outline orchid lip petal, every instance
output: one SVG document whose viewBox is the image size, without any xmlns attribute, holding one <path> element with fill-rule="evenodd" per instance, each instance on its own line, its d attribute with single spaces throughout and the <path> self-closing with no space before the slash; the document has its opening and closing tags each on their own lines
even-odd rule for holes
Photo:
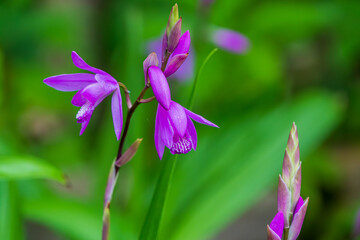
<svg viewBox="0 0 360 240">
<path fill-rule="evenodd" d="M 210 126 L 220 128 L 217 125 L 211 122 L 199 115 L 194 113 L 191 111 L 185 108 L 184 109 L 186 113 L 186 115 L 187 115 L 195 121 L 200 123 L 203 124 Z"/>
<path fill-rule="evenodd" d="M 65 74 L 54 76 L 44 79 L 44 83 L 49 86 L 57 90 L 62 91 L 77 91 L 82 89 L 88 85 L 89 85 L 96 82 L 96 81 L 93 74 L 87 73 L 77 73 L 73 74 Z"/>
<path fill-rule="evenodd" d="M 169 62 L 164 72 L 165 77 L 167 77 L 171 75 L 177 71 L 186 59 L 188 55 L 188 53 L 184 53 L 186 54 L 179 54 L 173 57 Z"/>
<path fill-rule="evenodd" d="M 120 139 L 123 123 L 123 117 L 121 97 L 120 90 L 118 87 L 114 92 L 112 98 L 111 106 L 113 121 L 115 133 L 117 140 L 121 140 Z"/>
<path fill-rule="evenodd" d="M 166 78 L 160 68 L 159 68 L 155 66 L 150 66 L 148 69 L 148 74 L 153 91 L 156 98 L 159 103 L 167 110 L 168 110 L 170 106 L 171 96 L 170 89 Z"/>
</svg>

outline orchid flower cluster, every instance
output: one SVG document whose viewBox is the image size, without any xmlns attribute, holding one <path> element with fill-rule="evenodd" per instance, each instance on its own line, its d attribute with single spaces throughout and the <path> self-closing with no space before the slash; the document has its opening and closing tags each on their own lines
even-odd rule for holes
<svg viewBox="0 0 360 240">
<path fill-rule="evenodd" d="M 267 240 L 296 240 L 300 233 L 307 209 L 309 198 L 304 201 L 300 195 L 301 183 L 301 165 L 299 151 L 299 144 L 297 128 L 294 122 L 289 136 L 284 158 L 282 171 L 282 175 L 279 175 L 278 194 L 278 212 L 267 227 Z"/>
<path fill-rule="evenodd" d="M 114 127 L 116 137 L 120 142 L 117 156 L 111 168 L 106 188 L 104 200 L 103 231 L 103 239 L 108 239 L 109 227 L 110 203 L 118 174 L 119 168 L 132 159 L 143 139 L 138 139 L 124 152 L 123 147 L 133 113 L 140 104 L 150 102 L 156 99 L 158 104 L 155 122 L 155 145 L 159 158 L 163 158 L 165 147 L 169 149 L 171 154 L 185 154 L 197 147 L 197 133 L 193 121 L 215 127 L 219 126 L 194 113 L 172 100 L 171 93 L 167 79 L 179 69 L 187 58 L 189 54 L 191 40 L 189 31 L 181 34 L 182 19 L 179 15 L 177 3 L 171 11 L 165 32 L 162 39 L 161 62 L 155 52 L 150 53 L 143 63 L 143 68 L 145 80 L 145 86 L 133 104 L 130 98 L 130 93 L 125 85 L 102 70 L 92 67 L 85 62 L 76 52 L 72 52 L 72 59 L 75 66 L 91 73 L 84 73 L 64 74 L 45 78 L 44 83 L 53 88 L 60 91 L 77 91 L 70 103 L 80 108 L 76 116 L 77 122 L 81 124 L 80 136 L 83 134 L 89 123 L 95 109 L 107 96 L 112 95 L 111 108 Z M 126 121 L 123 128 L 123 112 L 120 88 L 122 88 L 126 97 L 127 111 Z M 142 98 L 150 87 L 153 91 L 154 96 L 146 99 Z"/>
<path fill-rule="evenodd" d="M 176 72 L 188 57 L 190 46 L 190 33 L 187 31 L 181 35 L 181 29 L 182 19 L 179 15 L 177 3 L 171 11 L 165 33 L 162 41 L 161 64 L 159 62 L 157 54 L 153 52 L 149 54 L 143 63 L 143 68 L 145 79 L 145 89 L 140 95 L 135 104 L 132 104 L 129 96 L 129 92 L 124 84 L 116 80 L 109 74 L 99 69 L 92 67 L 85 62 L 76 52 L 72 52 L 72 59 L 75 66 L 92 73 L 84 73 L 64 74 L 50 77 L 45 79 L 44 83 L 60 91 L 77 91 L 71 102 L 74 106 L 81 107 L 76 116 L 77 123 L 81 123 L 80 135 L 83 134 L 89 123 L 94 110 L 106 97 L 112 94 L 111 108 L 116 139 L 120 141 L 123 124 L 123 120 L 122 99 L 120 93 L 120 87 L 124 88 L 128 110 L 134 110 L 138 104 L 149 102 L 154 98 L 142 99 L 146 89 L 151 87 L 158 104 L 155 123 L 155 145 L 160 159 L 162 159 L 165 147 L 169 148 L 172 154 L 185 154 L 192 149 L 196 150 L 197 142 L 197 134 L 192 120 L 211 126 L 218 127 L 201 116 L 194 113 L 172 100 L 167 78 Z"/>
</svg>

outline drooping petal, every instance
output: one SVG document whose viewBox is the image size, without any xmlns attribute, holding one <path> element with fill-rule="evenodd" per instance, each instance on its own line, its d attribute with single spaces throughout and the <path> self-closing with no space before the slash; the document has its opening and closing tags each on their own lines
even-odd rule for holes
<svg viewBox="0 0 360 240">
<path fill-rule="evenodd" d="M 118 140 L 120 140 L 121 132 L 122 131 L 123 119 L 122 104 L 120 90 L 118 87 L 114 92 L 112 98 L 111 107 L 113 120 L 114 128 L 117 139 Z"/>
<path fill-rule="evenodd" d="M 165 77 L 169 77 L 171 75 L 176 72 L 186 59 L 188 55 L 187 53 L 185 54 L 179 54 L 173 57 L 169 62 L 164 72 Z"/>
<path fill-rule="evenodd" d="M 179 104 L 173 101 L 171 101 L 171 103 L 168 113 L 170 120 L 171 124 L 175 130 L 175 134 L 178 134 L 181 138 L 184 137 L 187 127 L 187 117 L 185 113 L 184 108 Z"/>
<path fill-rule="evenodd" d="M 150 81 L 152 89 L 157 100 L 166 110 L 168 110 L 170 106 L 171 96 L 170 89 L 167 80 L 164 75 L 160 68 L 159 68 L 155 66 L 152 66 L 148 68 L 148 74 Z"/>
<path fill-rule="evenodd" d="M 302 227 L 306 212 L 308 204 L 309 198 L 307 198 L 299 208 L 297 207 L 295 207 L 299 209 L 297 211 L 294 215 L 293 220 L 290 226 L 289 231 L 288 240 L 296 240 L 298 237 L 300 233 Z"/>
<path fill-rule="evenodd" d="M 177 56 L 175 55 L 189 53 L 190 46 L 191 40 L 189 30 L 187 30 L 180 38 L 177 46 L 172 54 L 172 56 Z"/>
<path fill-rule="evenodd" d="M 187 117 L 187 132 L 190 136 L 192 141 L 192 146 L 194 150 L 196 150 L 197 144 L 197 133 L 194 125 L 191 119 L 189 118 L 191 117 Z"/>
<path fill-rule="evenodd" d="M 247 38 L 241 34 L 235 31 L 227 29 L 223 29 L 221 28 L 212 32 L 212 34 L 211 38 L 212 42 L 221 48 L 234 53 L 240 54 L 247 50 L 249 46 L 249 42 Z"/>
<path fill-rule="evenodd" d="M 289 227 L 289 218 L 291 211 L 291 193 L 286 184 L 280 175 L 279 175 L 278 194 L 278 212 L 282 212 L 284 215 L 284 221 L 285 227 Z"/>
<path fill-rule="evenodd" d="M 166 146 L 170 149 L 173 144 L 174 131 L 173 128 L 171 125 L 168 112 L 159 104 L 158 105 L 157 115 L 159 118 L 159 122 L 158 129 L 161 133 L 161 139 L 165 145 Z"/>
<path fill-rule="evenodd" d="M 112 89 L 104 89 L 99 83 L 95 83 L 88 86 L 84 89 L 81 92 L 82 96 L 88 101 L 92 103 L 95 107 L 107 96 L 114 90 Z"/>
<path fill-rule="evenodd" d="M 191 111 L 185 108 L 184 108 L 186 115 L 187 115 L 191 118 L 197 122 L 210 126 L 220 128 L 217 125 L 211 122 L 199 115 L 194 113 Z"/>
<path fill-rule="evenodd" d="M 96 82 L 96 81 L 93 74 L 87 73 L 77 73 L 73 74 L 65 74 L 54 76 L 44 79 L 44 83 L 49 86 L 57 90 L 62 91 L 77 91 L 82 89 L 86 87 L 86 86 Z"/>
<path fill-rule="evenodd" d="M 155 127 L 154 138 L 155 145 L 158 155 L 161 161 L 165 149 L 165 145 L 161 138 L 160 125 L 160 117 L 159 111 L 157 111 L 155 123 Z M 158 105 L 158 110 L 160 106 L 161 105 Z"/>
<path fill-rule="evenodd" d="M 145 80 L 145 84 L 147 84 L 147 76 L 148 68 L 151 66 L 157 66 L 159 65 L 159 61 L 156 53 L 155 52 L 151 52 L 148 56 L 144 61 L 143 64 L 143 68 Z"/>
<path fill-rule="evenodd" d="M 278 212 L 273 219 L 268 227 L 268 239 L 274 240 L 272 239 L 274 239 L 278 240 L 282 238 L 284 227 L 284 217 L 282 212 Z"/>
<path fill-rule="evenodd" d="M 85 62 L 74 50 L 72 53 L 72 59 L 75 66 L 81 69 L 89 71 L 94 73 L 103 74 L 107 74 L 107 73 L 99 69 L 92 67 Z"/>
</svg>

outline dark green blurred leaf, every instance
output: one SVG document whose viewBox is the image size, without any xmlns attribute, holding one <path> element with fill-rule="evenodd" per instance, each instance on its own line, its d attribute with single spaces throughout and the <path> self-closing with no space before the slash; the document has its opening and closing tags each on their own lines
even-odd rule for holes
<svg viewBox="0 0 360 240">
<path fill-rule="evenodd" d="M 220 128 L 221 132 L 207 141 L 200 141 L 196 155 L 201 157 L 192 159 L 188 158 L 181 161 L 175 173 L 173 190 L 170 194 L 171 206 L 167 209 L 175 209 L 164 229 L 163 239 L 188 239 L 206 239 L 213 236 L 263 196 L 268 191 L 269 187 L 276 184 L 276 175 L 280 172 L 285 148 L 292 121 L 296 122 L 299 133 L 301 157 L 305 157 L 320 144 L 336 125 L 340 118 L 340 104 L 334 96 L 321 92 L 315 92 L 305 95 L 292 102 L 284 104 L 265 115 L 261 113 L 230 125 L 229 123 Z"/>
<path fill-rule="evenodd" d="M 40 223 L 64 234 L 72 239 L 81 240 L 96 240 L 101 239 L 102 215 L 102 209 L 100 204 L 99 206 L 87 207 L 86 205 L 65 200 L 47 198 L 47 199 L 35 201 L 26 201 L 23 206 L 23 210 L 26 218 Z M 112 226 L 110 230 L 110 239 L 122 239 L 127 240 L 136 239 L 134 235 L 131 231 L 131 223 L 127 222 L 125 218 L 119 219 L 119 217 L 111 213 L 111 220 Z"/>
<path fill-rule="evenodd" d="M 29 156 L 2 156 L 0 159 L 0 179 L 12 180 L 25 179 L 48 179 L 57 181 L 65 185 L 66 180 L 62 172 L 58 169 L 46 162 L 42 160 L 35 157 Z"/>
</svg>

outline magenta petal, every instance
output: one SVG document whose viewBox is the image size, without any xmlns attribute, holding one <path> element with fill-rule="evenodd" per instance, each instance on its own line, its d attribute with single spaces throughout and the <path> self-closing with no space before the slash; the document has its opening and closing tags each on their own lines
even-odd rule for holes
<svg viewBox="0 0 360 240">
<path fill-rule="evenodd" d="M 281 240 L 281 239 L 275 232 L 275 231 L 270 228 L 268 224 L 267 229 L 267 240 Z"/>
<path fill-rule="evenodd" d="M 168 64 L 164 72 L 165 77 L 167 77 L 171 75 L 177 71 L 182 64 L 186 59 L 188 55 L 187 53 L 185 54 L 179 54 L 173 57 Z"/>
<path fill-rule="evenodd" d="M 160 124 L 160 116 L 161 118 L 159 111 L 160 105 L 158 105 L 158 110 L 156 115 L 155 126 L 155 131 L 154 136 L 155 146 L 160 159 L 160 160 L 162 159 L 165 147 L 165 145 L 161 138 Z"/>
<path fill-rule="evenodd" d="M 278 212 L 275 216 L 271 222 L 269 226 L 279 237 L 281 239 L 283 234 L 284 226 L 284 216 L 282 212 Z"/>
<path fill-rule="evenodd" d="M 219 128 L 218 127 L 217 125 L 209 121 L 201 116 L 196 114 L 185 108 L 184 109 L 185 111 L 188 116 L 197 122 L 207 125 L 214 127 L 215 127 Z"/>
<path fill-rule="evenodd" d="M 231 52 L 239 54 L 244 52 L 244 51 L 248 49 L 249 45 L 249 42 L 247 38 L 241 34 L 235 31 L 227 29 L 221 29 L 213 31 L 211 40 L 219 47 Z"/>
<path fill-rule="evenodd" d="M 118 82 L 110 75 L 106 73 L 102 74 L 95 74 L 95 80 L 99 83 L 105 88 L 111 88 L 113 91 L 117 86 L 118 88 Z"/>
<path fill-rule="evenodd" d="M 289 231 L 288 240 L 296 240 L 298 237 L 300 233 L 302 227 L 306 212 L 309 198 L 307 198 L 300 207 L 294 215 L 293 220 L 290 227 Z"/>
<path fill-rule="evenodd" d="M 295 208 L 294 213 L 295 215 L 303 205 L 304 203 L 303 198 L 300 196 Z"/>
<path fill-rule="evenodd" d="M 120 140 L 121 133 L 122 129 L 123 121 L 122 102 L 121 99 L 120 90 L 118 87 L 114 92 L 112 98 L 111 107 L 113 120 L 114 128 L 117 139 L 118 140 Z"/>
<path fill-rule="evenodd" d="M 192 142 L 192 146 L 194 150 L 196 150 L 197 144 L 197 133 L 194 125 L 192 121 L 188 116 L 187 118 L 187 131 L 191 138 Z"/>
<path fill-rule="evenodd" d="M 170 119 L 172 125 L 176 131 L 177 134 L 181 137 L 183 137 L 185 134 L 187 127 L 187 117 L 185 113 L 184 108 L 179 104 L 173 101 L 171 101 L 171 104 L 169 109 L 168 112 Z"/>
<path fill-rule="evenodd" d="M 291 193 L 281 176 L 279 176 L 278 193 L 278 212 L 282 212 L 284 215 L 285 227 L 289 227 L 289 217 L 291 210 Z"/>
<path fill-rule="evenodd" d="M 168 112 L 159 104 L 158 105 L 157 115 L 159 118 L 159 122 L 158 131 L 160 132 L 161 138 L 164 144 L 169 148 L 171 148 L 173 144 L 174 131 L 171 125 Z"/>
<path fill-rule="evenodd" d="M 114 90 L 112 89 L 104 89 L 102 85 L 98 83 L 96 83 L 88 86 L 84 89 L 81 92 L 82 96 L 87 100 L 93 104 L 95 108 L 106 96 L 107 96 Z"/>
<path fill-rule="evenodd" d="M 168 110 L 170 106 L 171 96 L 170 89 L 167 80 L 164 75 L 160 68 L 159 68 L 155 66 L 151 66 L 148 70 L 148 73 L 152 89 L 157 100 L 166 110 Z"/>
<path fill-rule="evenodd" d="M 148 68 L 151 66 L 157 66 L 159 65 L 159 61 L 156 53 L 155 52 L 151 52 L 153 53 L 150 53 L 146 59 L 144 60 L 143 64 L 143 68 L 145 80 L 145 84 L 147 84 L 147 76 Z"/>
<path fill-rule="evenodd" d="M 89 71 L 95 73 L 102 74 L 106 74 L 105 72 L 99 69 L 92 67 L 85 62 L 74 50 L 72 53 L 72 59 L 75 66 L 81 69 Z"/>
<path fill-rule="evenodd" d="M 82 135 L 87 127 L 90 120 L 90 118 L 85 121 L 81 123 L 80 137 Z"/>
<path fill-rule="evenodd" d="M 190 46 L 191 40 L 189 31 L 187 30 L 180 38 L 177 46 L 172 54 L 172 56 L 177 56 L 175 55 L 189 53 Z"/>
<path fill-rule="evenodd" d="M 80 107 L 86 103 L 86 99 L 82 96 L 82 91 L 78 91 L 73 97 L 71 103 L 75 106 L 76 106 Z"/>
<path fill-rule="evenodd" d="M 82 89 L 88 85 L 96 82 L 96 81 L 93 74 L 85 73 L 76 73 L 74 74 L 65 74 L 54 76 L 44 79 L 44 83 L 49 86 L 57 90 L 62 91 L 77 91 Z"/>
</svg>

